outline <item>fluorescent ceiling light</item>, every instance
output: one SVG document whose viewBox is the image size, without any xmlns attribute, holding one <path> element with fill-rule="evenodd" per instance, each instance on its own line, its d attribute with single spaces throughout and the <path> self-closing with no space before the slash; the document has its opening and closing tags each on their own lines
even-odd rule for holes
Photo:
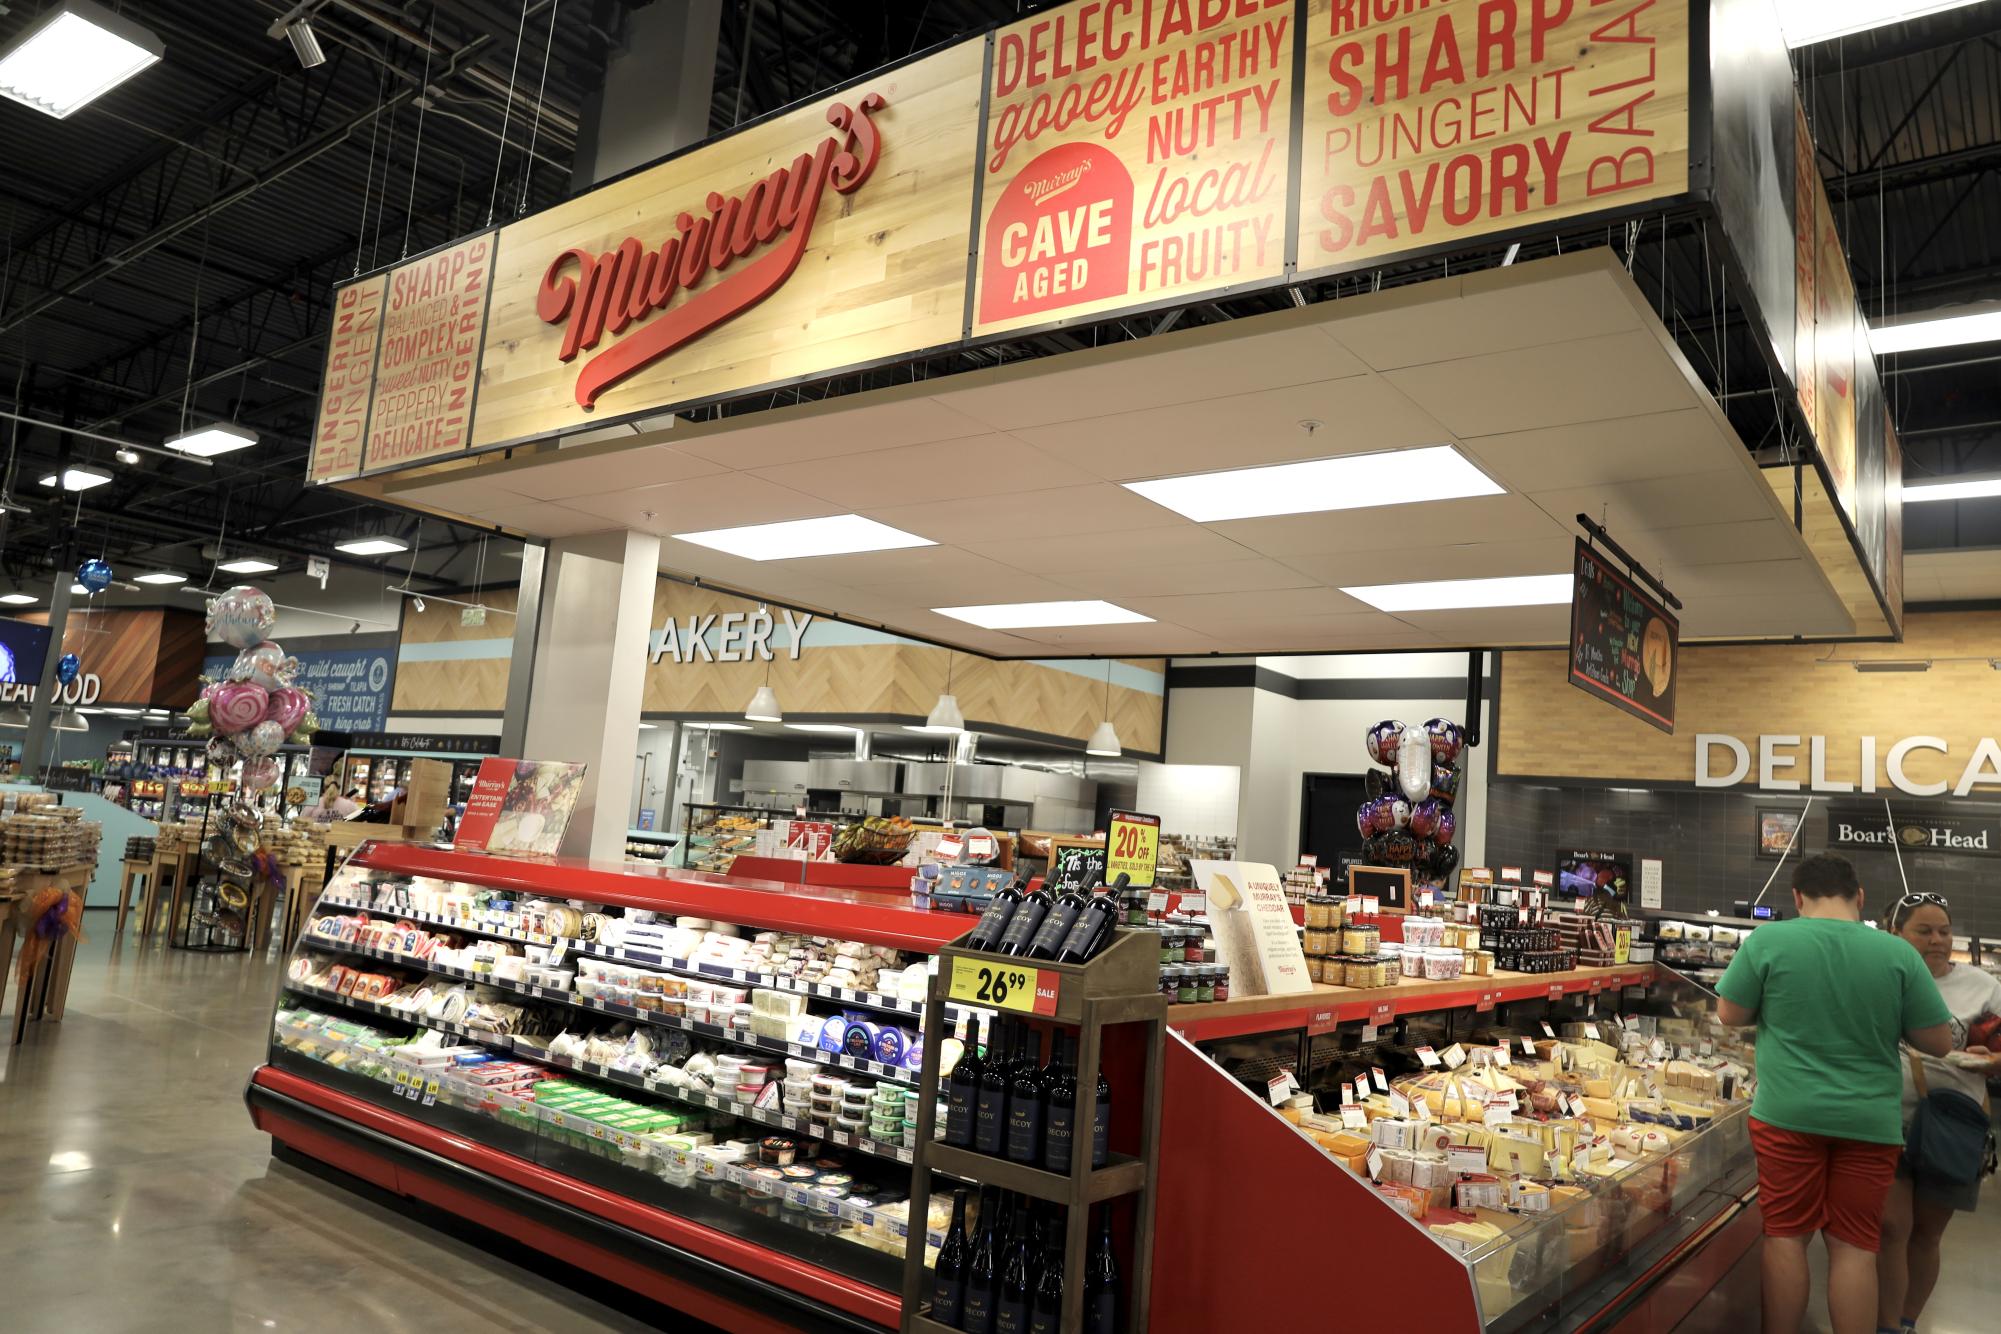
<svg viewBox="0 0 2001 1334">
<path fill-rule="evenodd" d="M 72 583 L 69 590 L 72 595 L 91 596 L 91 591 L 83 585 L 79 583 Z"/>
<path fill-rule="evenodd" d="M 1869 329 L 1872 352 L 1878 355 L 2001 341 L 2001 303 L 1984 303 L 1960 308 L 1945 308 L 1893 320 Z"/>
<path fill-rule="evenodd" d="M 1780 0 L 1778 7 L 1780 23 L 1787 46 L 1795 48 L 1969 5 L 1976 0 Z"/>
<path fill-rule="evenodd" d="M 168 571 L 155 571 L 136 576 L 137 582 L 157 585 L 178 584 L 186 582 L 186 575 Z"/>
<path fill-rule="evenodd" d="M 197 457 L 209 457 L 253 446 L 259 438 L 256 432 L 233 424 L 212 423 L 188 430 L 168 438 L 163 442 L 165 447 Z"/>
<path fill-rule="evenodd" d="M 853 514 L 677 534 L 677 539 L 756 561 L 791 559 L 930 546 L 935 542 Z"/>
<path fill-rule="evenodd" d="M 60 476 L 61 488 L 67 491 L 82 491 L 111 482 L 113 478 L 110 474 L 94 468 L 79 466 L 73 466 L 63 470 Z M 58 476 L 52 473 L 40 477 L 40 485 L 54 488 L 58 483 Z"/>
<path fill-rule="evenodd" d="M 336 549 L 345 553 L 364 556 L 390 554 L 407 550 L 407 544 L 395 538 L 384 536 L 377 536 L 356 539 L 338 544 Z"/>
<path fill-rule="evenodd" d="M 217 568 L 230 573 L 245 574 L 264 573 L 274 571 L 279 568 L 276 563 L 263 558 L 246 556 L 220 563 Z"/>
<path fill-rule="evenodd" d="M 1419 448 L 1345 456 L 1125 483 L 1125 488 L 1198 523 L 1363 508 L 1504 493 L 1504 488 L 1496 484 L 1449 444 Z"/>
<path fill-rule="evenodd" d="M 1914 503 L 1987 498 L 2001 496 L 2001 476 L 1960 480 L 1943 480 L 1916 482 L 1906 481 L 1902 487 L 1902 498 L 1905 503 Z"/>
<path fill-rule="evenodd" d="M 1005 629 L 1148 623 L 1155 619 L 1100 600 L 1075 600 L 931 608 L 935 613 L 988 629 Z"/>
<path fill-rule="evenodd" d="M 0 52 L 0 94 L 60 120 L 160 59 L 165 49 L 152 32 L 87 0 L 62 0 Z"/>
<path fill-rule="evenodd" d="M 0 595 L 0 603 L 15 605 L 24 605 L 31 604 L 39 600 L 36 596 L 21 592 L 15 591 Z"/>
<path fill-rule="evenodd" d="M 1422 611 L 1568 604 L 1572 600 L 1574 576 L 1570 574 L 1545 575 L 1419 582 L 1342 588 L 1343 592 L 1381 610 L 1392 613 Z"/>
<path fill-rule="evenodd" d="M 731 722 L 718 722 L 690 721 L 680 725 L 689 730 L 736 731 L 751 730 L 746 724 Z"/>
<path fill-rule="evenodd" d="M 1915 673 L 1928 672 L 1932 665 L 1931 660 L 1854 660 L 1853 665 L 1854 670 L 1859 673 Z"/>
<path fill-rule="evenodd" d="M 786 727 L 791 730 L 814 733 L 838 734 L 852 734 L 859 729 L 846 725 L 822 723 L 786 723 Z"/>
<path fill-rule="evenodd" d="M 639 730 L 656 730 L 656 725 L 642 721 L 637 724 Z"/>
</svg>

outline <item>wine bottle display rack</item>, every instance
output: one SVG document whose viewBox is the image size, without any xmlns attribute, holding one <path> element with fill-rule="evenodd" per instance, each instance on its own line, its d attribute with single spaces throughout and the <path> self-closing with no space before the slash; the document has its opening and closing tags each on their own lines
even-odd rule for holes
<svg viewBox="0 0 2001 1334">
<path fill-rule="evenodd" d="M 933 1171 L 1064 1206 L 1063 1265 L 1066 1276 L 1061 1331 L 1072 1334 L 1083 1331 L 1083 1283 L 1092 1208 L 1129 1195 L 1136 1200 L 1120 1329 L 1131 1334 L 1147 1329 L 1166 1002 L 1157 989 L 1159 945 L 1152 934 L 1119 929 L 1105 948 L 1083 964 L 1062 964 L 966 949 L 962 939 L 941 949 L 930 998 L 935 1007 L 952 1001 L 993 1006 L 1003 1014 L 1036 1023 L 1075 1029 L 1076 1103 L 1074 1121 L 1079 1136 L 1068 1173 L 1058 1173 L 1010 1159 L 952 1146 L 933 1138 L 945 1024 L 928 1025 L 924 1034 L 910 1218 L 927 1216 Z M 1121 1095 L 1139 1102 L 1138 1154 L 1109 1153 L 1104 1166 L 1094 1167 L 1086 1127 L 1093 1125 L 1097 1100 L 1096 1083 L 1107 1029 L 1127 1024 L 1143 1031 L 1144 1078 Z M 952 1334 L 953 1327 L 929 1318 L 931 1274 L 925 1263 L 924 1234 L 913 1230 L 905 1259 L 901 1328 L 905 1334 Z M 973 1000 L 968 993 L 984 984 L 988 1000 Z"/>
</svg>

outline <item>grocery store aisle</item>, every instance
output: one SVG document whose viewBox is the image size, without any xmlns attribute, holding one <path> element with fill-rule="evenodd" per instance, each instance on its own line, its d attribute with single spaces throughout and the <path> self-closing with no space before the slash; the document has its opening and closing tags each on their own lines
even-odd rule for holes
<svg viewBox="0 0 2001 1334">
<path fill-rule="evenodd" d="M 165 1331 L 637 1331 L 651 1326 L 270 1158 L 269 1140 L 253 1130 L 241 1099 L 248 1074 L 261 1059 L 281 962 L 275 959 L 186 954 L 152 942 L 113 941 L 110 913 L 88 913 L 66 1016 L 58 1025 L 32 1025 L 22 1047 L 0 1049 L 0 1324 L 12 1334 L 85 1330 L 95 1334 Z M 12 989 L 3 1008 L 11 1027 Z"/>
</svg>

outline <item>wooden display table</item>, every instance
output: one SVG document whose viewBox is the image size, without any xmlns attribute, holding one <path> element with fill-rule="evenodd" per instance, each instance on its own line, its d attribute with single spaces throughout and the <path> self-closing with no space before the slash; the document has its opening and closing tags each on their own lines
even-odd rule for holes
<svg viewBox="0 0 2001 1334">
<path fill-rule="evenodd" d="M 22 1039 L 29 1019 L 59 1022 L 65 1012 L 67 992 L 75 954 L 76 938 L 65 932 L 32 972 L 24 970 L 16 988 L 16 1005 L 11 1041 L 17 1045 Z M 11 959 L 19 901 L 52 886 L 80 896 L 86 892 L 96 866 L 83 864 L 50 871 L 23 871 L 15 876 L 12 901 L 0 902 L 5 911 L 4 943 L 0 943 L 0 978 L 4 978 L 6 965 Z"/>
<path fill-rule="evenodd" d="M 134 880 L 139 882 L 141 904 L 145 901 L 146 887 L 152 876 L 152 859 L 124 859 L 121 866 L 121 877 L 114 935 L 121 935 L 124 929 L 128 911 L 132 903 Z"/>
</svg>

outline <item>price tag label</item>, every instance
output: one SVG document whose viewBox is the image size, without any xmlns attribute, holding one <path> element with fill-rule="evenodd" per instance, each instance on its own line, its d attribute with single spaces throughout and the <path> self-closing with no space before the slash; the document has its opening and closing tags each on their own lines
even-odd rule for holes
<svg viewBox="0 0 2001 1334">
<path fill-rule="evenodd" d="M 1393 1090 L 1389 1094 L 1389 1102 L 1392 1115 L 1398 1118 L 1404 1118 L 1410 1115 L 1412 1108 L 1410 1100 L 1400 1092 Z"/>
<path fill-rule="evenodd" d="M 1389 1087 L 1384 1069 L 1379 1066 L 1372 1066 L 1370 1076 L 1376 1089 L 1380 1091 L 1388 1091 Z"/>
<path fill-rule="evenodd" d="M 1326 1009 L 1313 1012 L 1309 1018 L 1308 1029 L 1309 1036 L 1316 1036 L 1335 1031 L 1338 1027 L 1338 1018 L 1336 1010 Z"/>
<path fill-rule="evenodd" d="M 1656 1061 L 1665 1058 L 1669 1050 L 1666 1045 L 1659 1037 L 1655 1037 L 1649 1041 L 1648 1052 Z"/>
<path fill-rule="evenodd" d="M 1507 1123 L 1513 1119 L 1512 1110 L 1504 1104 L 1489 1104 L 1483 1111 L 1483 1123 L 1489 1127 Z"/>
<path fill-rule="evenodd" d="M 1422 890 L 1417 895 L 1417 906 L 1421 909 L 1427 909 L 1433 907 L 1436 901 L 1435 893 L 1429 890 Z"/>
<path fill-rule="evenodd" d="M 1589 994 L 1594 997 L 1602 993 L 1604 989 L 1604 982 L 1602 978 L 1594 978 L 1589 981 L 1588 990 Z"/>
<path fill-rule="evenodd" d="M 1361 1030 L 1360 1041 L 1361 1045 L 1369 1045 L 1379 1040 L 1381 1031 L 1379 1026 L 1372 1024 L 1365 1024 Z"/>
<path fill-rule="evenodd" d="M 1455 1069 L 1464 1064 L 1466 1059 L 1465 1053 L 1459 1044 L 1454 1044 L 1443 1053 L 1443 1062 L 1447 1069 Z"/>
<path fill-rule="evenodd" d="M 1520 1039 L 1523 1054 L 1533 1057 L 1537 1054 L 1533 1039 L 1526 1037 Z"/>
<path fill-rule="evenodd" d="M 1164 891 L 1154 891 L 1149 893 L 1147 900 L 1147 912 L 1152 915 L 1161 915 L 1166 913 L 1168 906 L 1168 894 Z"/>
<path fill-rule="evenodd" d="M 1109 817 L 1106 841 L 1106 882 L 1114 882 L 1121 873 L 1127 875 L 1129 887 L 1147 888 L 1156 882 L 1160 821 L 1159 816 L 1114 810 Z"/>
<path fill-rule="evenodd" d="M 1549 986 L 1548 992 L 1548 996 L 1551 1001 L 1560 1001 L 1565 993 L 1563 986 L 1559 983 L 1554 983 Z"/>
<path fill-rule="evenodd" d="M 1476 1003 L 1475 1010 L 1479 1013 L 1491 1012 L 1495 1006 L 1495 998 L 1497 993 L 1483 992 Z"/>
<path fill-rule="evenodd" d="M 1274 1106 L 1281 1104 L 1296 1093 L 1298 1087 L 1294 1073 L 1288 1070 L 1268 1080 L 1268 1098 Z"/>
<path fill-rule="evenodd" d="M 954 958 L 947 992 L 951 999 L 971 1004 L 1049 1016 L 1056 1014 L 1062 975 L 1053 972 L 966 958 Z"/>
<path fill-rule="evenodd" d="M 1341 1120 L 1344 1128 L 1361 1130 L 1367 1127 L 1367 1116 L 1362 1108 L 1351 1104 L 1345 1104 L 1341 1109 Z"/>
<path fill-rule="evenodd" d="M 1363 916 L 1375 916 L 1379 914 L 1380 908 L 1379 896 L 1371 895 L 1362 895 L 1361 900 Z"/>
<path fill-rule="evenodd" d="M 1379 1181 L 1384 1162 L 1384 1156 L 1379 1148 L 1371 1148 L 1365 1160 L 1370 1177 Z"/>
<path fill-rule="evenodd" d="M 1435 1068 L 1441 1065 L 1440 1059 L 1430 1046 L 1420 1046 L 1414 1050 L 1422 1065 L 1427 1068 Z"/>
<path fill-rule="evenodd" d="M 551 947 L 547 956 L 547 962 L 549 966 L 560 965 L 563 961 L 570 943 L 568 938 L 557 937 Z"/>
<path fill-rule="evenodd" d="M 1356 1101 L 1360 1102 L 1365 1101 L 1371 1095 L 1369 1076 L 1358 1076 L 1354 1081 L 1353 1087 Z"/>
<path fill-rule="evenodd" d="M 1583 1030 L 1586 1037 L 1593 1040 L 1601 1040 L 1600 1030 L 1596 1024 L 1592 1023 L 1584 1023 Z"/>
<path fill-rule="evenodd" d="M 1495 1060 L 1498 1065 L 1505 1067 L 1511 1066 L 1512 1060 L 1510 1051 L 1506 1043 L 1502 1042 L 1495 1048 Z"/>
<path fill-rule="evenodd" d="M 1540 1025 L 1546 1037 L 1555 1040 L 1556 1034 L 1553 1028 L 1547 1021 L 1542 1021 Z"/>
<path fill-rule="evenodd" d="M 435 1104 L 439 1091 L 439 1080 L 435 1077 L 431 1077 L 426 1081 L 421 1105 L 430 1106 Z"/>
</svg>

